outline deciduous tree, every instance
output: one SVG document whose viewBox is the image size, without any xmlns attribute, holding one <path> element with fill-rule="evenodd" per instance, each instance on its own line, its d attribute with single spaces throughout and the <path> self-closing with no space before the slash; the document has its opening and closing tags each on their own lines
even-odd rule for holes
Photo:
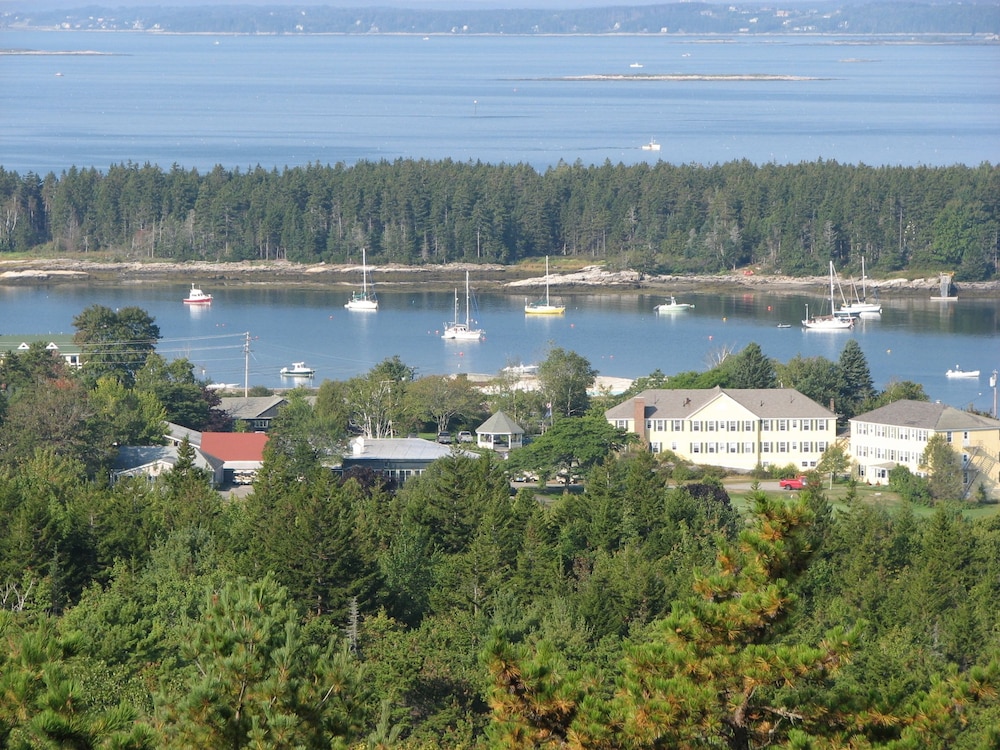
<svg viewBox="0 0 1000 750">
<path fill-rule="evenodd" d="M 126 307 L 116 311 L 101 305 L 92 305 L 75 318 L 73 323 L 77 331 L 73 340 L 83 345 L 84 365 L 84 374 L 94 381 L 104 375 L 113 375 L 130 387 L 160 338 L 160 331 L 153 318 L 145 311 L 137 307 Z"/>
</svg>

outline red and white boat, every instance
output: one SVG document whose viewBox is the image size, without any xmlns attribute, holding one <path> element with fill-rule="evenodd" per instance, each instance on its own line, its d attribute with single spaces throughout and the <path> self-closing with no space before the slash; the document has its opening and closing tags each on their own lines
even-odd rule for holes
<svg viewBox="0 0 1000 750">
<path fill-rule="evenodd" d="M 206 305 L 211 304 L 213 299 L 211 294 L 207 294 L 193 284 L 187 297 L 183 300 L 184 304 L 195 305 Z"/>
</svg>

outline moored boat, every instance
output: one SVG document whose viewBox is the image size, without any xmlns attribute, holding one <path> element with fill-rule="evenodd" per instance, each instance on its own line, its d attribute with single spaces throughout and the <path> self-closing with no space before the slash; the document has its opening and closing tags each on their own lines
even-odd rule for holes
<svg viewBox="0 0 1000 750">
<path fill-rule="evenodd" d="M 962 370 L 960 366 L 956 365 L 954 369 L 948 369 L 945 376 L 952 378 L 979 378 L 980 374 L 980 370 L 974 370 L 968 371 Z"/>
<path fill-rule="evenodd" d="M 871 302 L 867 301 L 866 277 L 865 272 L 865 259 L 863 255 L 861 261 L 862 274 L 861 279 L 862 287 L 860 295 L 858 292 L 857 286 L 852 282 L 854 297 L 853 301 L 842 304 L 835 314 L 839 316 L 855 316 L 859 315 L 872 316 L 876 316 L 881 315 L 882 307 L 879 302 Z M 876 288 L 876 297 L 878 296 Z"/>
<path fill-rule="evenodd" d="M 547 255 L 546 257 L 545 290 L 545 296 L 543 300 L 537 300 L 533 302 L 525 301 L 525 314 L 532 315 L 560 315 L 565 313 L 565 306 L 551 303 L 549 295 L 549 260 Z"/>
<path fill-rule="evenodd" d="M 205 293 L 202 289 L 198 288 L 192 283 L 191 289 L 187 297 L 183 300 L 184 304 L 193 305 L 202 305 L 211 304 L 213 298 L 211 294 Z"/>
<path fill-rule="evenodd" d="M 306 365 L 305 362 L 295 362 L 290 366 L 282 367 L 280 371 L 282 376 L 293 377 L 311 377 L 315 375 L 315 369 Z"/>
<path fill-rule="evenodd" d="M 362 261 L 363 285 L 362 290 L 354 292 L 344 307 L 349 310 L 360 311 L 377 311 L 378 307 L 378 301 L 374 291 L 374 285 L 368 283 L 368 274 L 366 260 L 366 253 L 365 248 L 362 248 Z"/>
<path fill-rule="evenodd" d="M 695 304 L 685 303 L 680 303 L 676 301 L 675 297 L 671 296 L 668 302 L 657 305 L 654 307 L 654 311 L 658 313 L 667 313 L 688 310 L 694 308 Z"/>
<path fill-rule="evenodd" d="M 457 288 L 455 292 L 454 320 L 446 324 L 441 338 L 448 340 L 475 341 L 481 340 L 486 332 L 473 326 L 474 321 L 470 318 L 470 303 L 469 274 L 467 270 L 466 275 L 466 314 L 464 322 L 458 320 L 459 297 Z"/>
<path fill-rule="evenodd" d="M 804 328 L 811 330 L 840 331 L 854 329 L 854 316 L 846 315 L 839 316 L 833 313 L 836 309 L 834 294 L 835 271 L 832 260 L 829 265 L 830 303 L 831 314 L 827 315 L 810 317 L 808 304 L 805 306 L 806 312 L 805 318 L 801 321 Z"/>
</svg>

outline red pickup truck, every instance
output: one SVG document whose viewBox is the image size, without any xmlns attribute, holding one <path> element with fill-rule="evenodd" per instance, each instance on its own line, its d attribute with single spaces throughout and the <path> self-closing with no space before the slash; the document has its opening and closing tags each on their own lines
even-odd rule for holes
<svg viewBox="0 0 1000 750">
<path fill-rule="evenodd" d="M 798 477 L 782 479 L 779 481 L 779 485 L 782 489 L 795 490 L 801 490 L 807 485 L 807 477 L 803 475 Z"/>
</svg>

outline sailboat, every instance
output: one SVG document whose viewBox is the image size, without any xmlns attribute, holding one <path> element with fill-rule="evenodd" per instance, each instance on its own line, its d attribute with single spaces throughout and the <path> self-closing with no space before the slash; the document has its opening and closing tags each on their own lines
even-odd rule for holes
<svg viewBox="0 0 1000 750">
<path fill-rule="evenodd" d="M 470 305 L 469 272 L 466 271 L 466 314 L 464 322 L 459 321 L 459 298 L 457 288 L 455 292 L 455 298 L 454 317 L 452 322 L 446 324 L 442 338 L 448 340 L 475 341 L 481 340 L 486 332 L 481 329 L 471 327 L 473 322 L 470 316 Z"/>
<path fill-rule="evenodd" d="M 565 305 L 551 305 L 549 294 L 549 259 L 546 255 L 545 292 L 545 299 L 532 302 L 525 301 L 525 314 L 536 315 L 559 315 L 565 313 Z"/>
<path fill-rule="evenodd" d="M 854 318 L 849 316 L 839 316 L 832 314 L 836 309 L 834 294 L 835 271 L 831 260 L 829 265 L 830 287 L 830 303 L 831 315 L 809 317 L 808 305 L 806 305 L 806 316 L 802 323 L 804 328 L 814 330 L 851 330 L 854 325 Z"/>
<path fill-rule="evenodd" d="M 835 314 L 839 316 L 870 315 L 880 315 L 882 310 L 880 302 L 867 302 L 866 295 L 865 259 L 862 255 L 861 264 L 862 274 L 861 278 L 862 286 L 861 294 L 859 297 L 856 285 L 854 285 L 854 301 L 842 304 Z"/>
<path fill-rule="evenodd" d="M 377 311 L 378 307 L 378 303 L 373 283 L 369 291 L 367 266 L 366 263 L 366 253 L 364 248 L 362 248 L 363 266 L 363 287 L 361 291 L 355 291 L 352 296 L 344 306 L 347 310 L 368 311 Z"/>
</svg>

